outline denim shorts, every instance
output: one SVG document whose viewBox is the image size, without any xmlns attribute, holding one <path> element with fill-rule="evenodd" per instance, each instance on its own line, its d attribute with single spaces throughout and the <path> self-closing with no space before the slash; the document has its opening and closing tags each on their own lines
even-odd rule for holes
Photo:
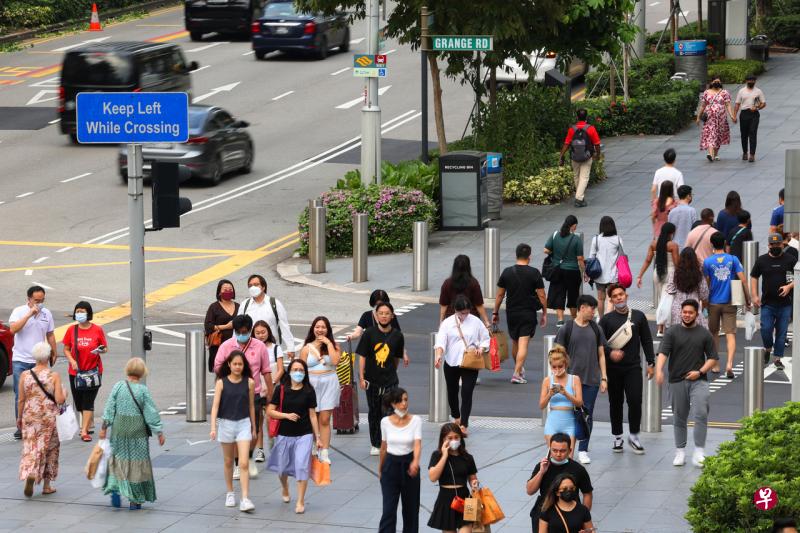
<svg viewBox="0 0 800 533">
<path fill-rule="evenodd" d="M 218 441 L 221 443 L 229 443 L 247 441 L 251 441 L 252 437 L 250 417 L 239 420 L 218 419 Z"/>
</svg>

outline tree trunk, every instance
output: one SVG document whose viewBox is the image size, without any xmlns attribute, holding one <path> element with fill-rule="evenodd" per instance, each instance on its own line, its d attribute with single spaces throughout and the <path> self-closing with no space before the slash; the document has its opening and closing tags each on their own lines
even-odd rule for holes
<svg viewBox="0 0 800 533">
<path fill-rule="evenodd" d="M 609 85 L 610 101 L 612 105 L 616 104 L 616 85 L 617 79 L 616 66 L 612 57 L 609 67 Z"/>
<path fill-rule="evenodd" d="M 440 70 L 438 66 L 436 53 L 428 52 L 428 59 L 430 67 L 432 84 L 435 122 L 440 155 L 447 154 L 447 144 L 444 123 L 442 101 L 442 92 L 440 76 Z"/>
<path fill-rule="evenodd" d="M 703 12 L 702 7 L 703 0 L 698 0 L 697 4 L 698 14 L 698 30 L 699 32 L 703 32 L 703 21 L 702 16 Z"/>
<path fill-rule="evenodd" d="M 490 71 L 489 94 L 489 102 L 492 107 L 496 106 L 497 98 L 497 80 L 496 76 L 497 72 L 497 66 L 492 66 Z"/>
</svg>

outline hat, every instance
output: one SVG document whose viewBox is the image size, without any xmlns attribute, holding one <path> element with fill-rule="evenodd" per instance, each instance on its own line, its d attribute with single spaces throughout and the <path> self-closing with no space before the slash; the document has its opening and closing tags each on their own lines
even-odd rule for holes
<svg viewBox="0 0 800 533">
<path fill-rule="evenodd" d="M 756 80 L 756 76 L 752 74 L 750 74 L 745 77 L 746 82 L 747 81 Z"/>
<path fill-rule="evenodd" d="M 783 242 L 783 238 L 781 234 L 777 233 L 774 233 L 769 235 L 768 240 L 768 245 L 778 244 L 782 244 Z"/>
</svg>

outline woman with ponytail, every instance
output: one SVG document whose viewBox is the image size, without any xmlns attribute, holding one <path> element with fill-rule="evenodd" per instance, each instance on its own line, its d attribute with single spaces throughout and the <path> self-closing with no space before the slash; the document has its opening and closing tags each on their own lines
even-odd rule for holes
<svg viewBox="0 0 800 533">
<path fill-rule="evenodd" d="M 653 240 L 649 246 L 646 258 L 637 278 L 637 287 L 641 288 L 643 275 L 655 258 L 655 266 L 653 274 L 655 300 L 653 304 L 656 308 L 669 275 L 673 272 L 679 258 L 679 247 L 673 240 L 676 228 L 673 223 L 667 222 L 662 227 L 658 238 Z M 657 336 L 662 338 L 665 324 L 658 324 Z"/>
</svg>

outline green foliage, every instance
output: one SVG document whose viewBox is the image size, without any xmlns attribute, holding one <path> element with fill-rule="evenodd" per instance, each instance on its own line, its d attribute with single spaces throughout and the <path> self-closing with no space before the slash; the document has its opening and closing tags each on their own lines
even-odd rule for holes
<svg viewBox="0 0 800 533">
<path fill-rule="evenodd" d="M 678 40 L 685 40 L 705 39 L 707 41 L 709 57 L 713 58 L 717 56 L 722 44 L 722 38 L 721 34 L 707 31 L 708 26 L 707 21 L 704 25 L 704 31 L 699 31 L 696 21 L 683 26 L 679 26 L 678 31 Z M 674 50 L 673 45 L 670 41 L 670 30 L 667 29 L 658 51 L 672 54 Z M 653 47 L 656 45 L 661 35 L 661 30 L 647 35 L 647 42 L 648 46 Z"/>
<path fill-rule="evenodd" d="M 402 252 L 411 246 L 413 223 L 417 221 L 427 221 L 431 230 L 435 229 L 437 208 L 434 202 L 420 191 L 402 187 L 373 185 L 346 190 L 334 189 L 321 195 L 322 203 L 326 208 L 326 254 L 334 256 L 352 256 L 352 241 L 353 237 L 352 216 L 357 213 L 368 213 L 369 253 Z M 306 208 L 299 216 L 300 255 L 308 255 L 308 209 Z"/>
<path fill-rule="evenodd" d="M 3 5 L 0 1 L 0 27 L 17 29 L 36 28 L 60 22 L 75 20 L 81 22 L 88 22 L 93 1 L 97 2 L 98 8 L 103 11 L 141 4 L 140 0 L 105 0 L 101 1 L 93 0 L 13 0 Z"/>
<path fill-rule="evenodd" d="M 386 161 L 382 162 L 381 169 L 382 185 L 389 186 L 399 186 L 422 191 L 428 197 L 433 200 L 436 196 L 439 182 L 438 160 L 427 165 L 418 160 L 402 161 L 396 165 Z M 345 174 L 344 178 L 337 181 L 335 189 L 355 189 L 363 187 L 359 169 L 353 169 Z"/>
<path fill-rule="evenodd" d="M 736 432 L 734 441 L 722 443 L 716 456 L 711 456 L 706 459 L 702 474 L 693 487 L 689 501 L 689 509 L 686 518 L 694 530 L 709 533 L 770 532 L 773 519 L 782 516 L 798 516 L 800 510 L 800 404 L 796 402 L 787 402 L 786 406 L 757 413 L 743 420 L 742 428 Z M 762 511 L 755 508 L 752 498 L 757 489 L 768 485 L 777 493 L 779 501 L 776 507 L 769 511 Z"/>
<path fill-rule="evenodd" d="M 11 2 L 3 6 L 0 12 L 0 26 L 12 28 L 26 28 L 42 26 L 54 23 L 57 19 L 56 15 L 50 6 L 40 6 L 32 5 L 27 2 Z"/>
<path fill-rule="evenodd" d="M 630 65 L 629 76 L 629 94 L 634 97 L 664 93 L 669 87 L 669 79 L 674 73 L 674 55 L 663 53 L 648 53 L 641 59 L 633 60 Z M 608 66 L 604 65 L 596 70 L 587 74 L 585 82 L 588 91 L 595 95 L 608 94 Z M 618 87 L 618 94 L 622 89 Z"/>
<path fill-rule="evenodd" d="M 561 202 L 565 198 L 571 195 L 574 191 L 573 171 L 569 162 L 563 166 L 552 165 L 542 169 L 530 176 L 518 179 L 505 179 L 503 195 L 506 201 L 542 205 L 547 205 Z M 599 183 L 607 178 L 604 166 L 604 160 L 601 156 L 593 162 L 590 178 L 590 184 Z M 559 155 L 553 152 L 552 159 L 557 160 Z"/>
<path fill-rule="evenodd" d="M 800 47 L 800 11 L 796 14 L 781 16 L 767 17 L 764 22 L 765 31 L 769 38 L 775 42 L 792 47 Z"/>
<path fill-rule="evenodd" d="M 733 60 L 720 60 L 712 62 L 708 67 L 708 76 L 709 80 L 716 76 L 721 76 L 721 81 L 725 84 L 741 84 L 745 82 L 745 78 L 749 75 L 758 75 L 765 72 L 764 63 L 758 60 L 737 59 Z"/>
<path fill-rule="evenodd" d="M 800 0 L 772 0 L 772 15 L 778 16 L 795 15 L 800 15 Z"/>
</svg>

